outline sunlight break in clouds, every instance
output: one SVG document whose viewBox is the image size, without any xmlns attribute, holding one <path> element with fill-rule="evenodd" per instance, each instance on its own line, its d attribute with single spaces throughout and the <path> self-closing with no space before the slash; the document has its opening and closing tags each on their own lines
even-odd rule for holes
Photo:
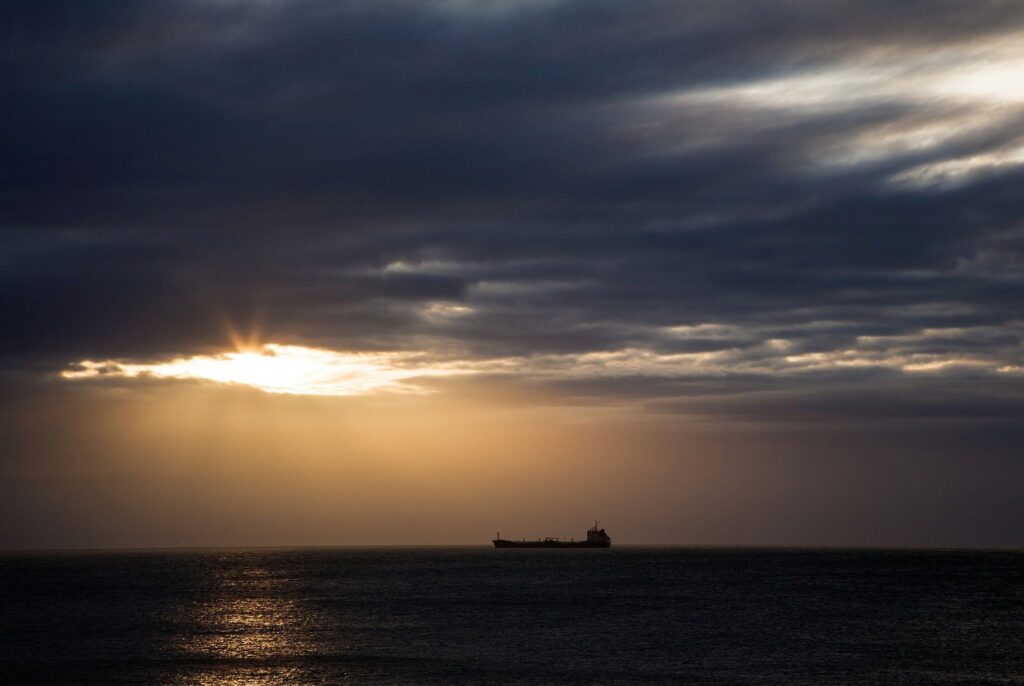
<svg viewBox="0 0 1024 686">
<path fill-rule="evenodd" d="M 238 351 L 179 358 L 162 362 L 142 363 L 113 360 L 82 360 L 60 374 L 67 380 L 133 378 L 192 380 L 249 386 L 269 393 L 328 396 L 349 396 L 385 392 L 424 393 L 429 391 L 414 380 L 423 378 L 481 374 L 498 377 L 554 381 L 638 377 L 661 378 L 719 378 L 735 374 L 778 377 L 854 369 L 891 370 L 907 374 L 973 372 L 1015 374 L 1020 372 L 1019 355 L 1007 351 L 994 355 L 969 355 L 954 351 L 936 352 L 923 344 L 938 337 L 963 338 L 971 331 L 958 329 L 925 329 L 905 336 L 858 337 L 856 347 L 809 352 L 794 352 L 796 341 L 769 337 L 754 346 L 729 339 L 731 335 L 743 338 L 743 329 L 717 324 L 672 327 L 668 330 L 680 337 L 699 334 L 703 338 L 720 338 L 720 348 L 701 352 L 662 353 L 646 347 L 625 348 L 616 350 L 449 361 L 431 361 L 427 352 L 351 352 L 277 344 L 241 347 Z"/>
<path fill-rule="evenodd" d="M 350 396 L 384 391 L 422 393 L 426 390 L 411 381 L 416 378 L 444 376 L 465 373 L 457 364 L 417 364 L 419 353 L 361 353 L 341 352 L 293 345 L 267 344 L 256 350 L 243 350 L 212 355 L 200 355 L 153 363 L 126 363 L 113 360 L 99 361 L 85 360 L 77 363 L 76 369 L 63 371 L 60 376 L 70 379 L 151 377 L 161 379 L 200 380 L 218 383 L 249 386 L 269 393 L 328 396 Z"/>
</svg>

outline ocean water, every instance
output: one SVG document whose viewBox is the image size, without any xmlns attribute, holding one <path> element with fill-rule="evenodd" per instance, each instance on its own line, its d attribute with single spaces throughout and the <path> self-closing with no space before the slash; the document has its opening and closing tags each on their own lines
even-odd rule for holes
<svg viewBox="0 0 1024 686">
<path fill-rule="evenodd" d="M 0 554 L 0 684 L 466 684 L 489 683 L 585 684 L 1024 684 L 1024 553 L 1012 551 L 781 550 L 614 547 L 610 550 L 497 550 L 481 548 L 250 550 Z"/>
</svg>

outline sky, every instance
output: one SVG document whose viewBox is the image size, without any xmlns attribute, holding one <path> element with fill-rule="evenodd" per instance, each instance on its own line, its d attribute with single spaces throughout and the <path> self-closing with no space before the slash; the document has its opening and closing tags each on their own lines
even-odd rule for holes
<svg viewBox="0 0 1024 686">
<path fill-rule="evenodd" d="M 1024 3 L 999 1 L 479 0 L 133 0 L 115 3 L 0 1 L 0 548 L 79 548 L 252 545 L 483 544 L 493 535 L 578 537 L 598 518 L 617 542 L 716 545 L 1024 546 L 1024 50 Z"/>
</svg>

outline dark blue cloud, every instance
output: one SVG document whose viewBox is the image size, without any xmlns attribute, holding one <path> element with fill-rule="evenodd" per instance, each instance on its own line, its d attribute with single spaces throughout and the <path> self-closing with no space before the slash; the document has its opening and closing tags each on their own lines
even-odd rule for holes
<svg viewBox="0 0 1024 686">
<path fill-rule="evenodd" d="M 120 3 L 0 3 L 0 190 L 2 350 L 8 369 L 35 367 L 40 359 L 177 355 L 220 345 L 226 323 L 244 328 L 258 322 L 267 335 L 340 348 L 400 348 L 426 345 L 476 358 L 644 349 L 663 355 L 736 350 L 719 388 L 745 392 L 763 384 L 797 393 L 884 378 L 893 390 L 869 396 L 904 398 L 911 385 L 893 365 L 974 359 L 991 372 L 972 381 L 981 408 L 1007 420 L 998 407 L 1022 360 L 1019 304 L 1024 296 L 1019 165 L 995 164 L 942 183 L 899 183 L 898 178 L 930 179 L 948 162 L 1011 152 L 1024 133 L 1024 102 L 976 93 L 954 98 L 940 79 L 979 64 L 1020 59 L 1006 41 L 1024 30 L 1024 8 L 1015 3 L 872 3 L 608 2 L 451 3 L 373 2 L 148 2 Z M 585 389 L 593 396 L 686 400 L 706 381 L 681 374 L 634 381 L 562 379 L 560 389 Z M 795 373 L 784 357 L 859 350 L 880 364 Z M 666 330 L 704 324 L 733 327 L 729 336 L 672 336 Z M 465 317 L 424 317 L 424 309 L 437 302 L 471 307 Z M 770 340 L 786 340 L 785 352 L 765 352 Z M 865 337 L 884 337 L 884 350 L 872 349 Z"/>
</svg>

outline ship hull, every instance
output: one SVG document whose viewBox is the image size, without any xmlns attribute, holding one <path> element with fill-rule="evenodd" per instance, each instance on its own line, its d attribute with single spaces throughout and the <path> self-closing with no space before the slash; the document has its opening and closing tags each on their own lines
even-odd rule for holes
<svg viewBox="0 0 1024 686">
<path fill-rule="evenodd" d="M 542 548 L 546 549 L 559 548 L 610 548 L 610 542 L 567 541 L 516 541 L 500 539 L 493 539 L 494 548 Z"/>
</svg>

